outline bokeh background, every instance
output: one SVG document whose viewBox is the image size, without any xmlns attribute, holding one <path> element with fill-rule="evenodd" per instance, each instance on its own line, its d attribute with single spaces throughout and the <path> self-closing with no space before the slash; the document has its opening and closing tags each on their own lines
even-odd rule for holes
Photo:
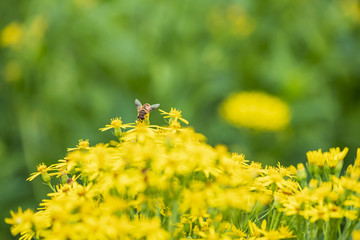
<svg viewBox="0 0 360 240">
<path fill-rule="evenodd" d="M 134 103 L 135 97 L 144 102 L 161 104 L 161 109 L 168 111 L 172 106 L 182 110 L 183 115 L 197 131 L 203 133 L 211 145 L 226 144 L 231 151 L 244 153 L 248 159 L 274 165 L 278 162 L 286 166 L 305 161 L 305 152 L 321 148 L 325 150 L 337 146 L 350 148 L 346 163 L 353 161 L 360 136 L 360 13 L 359 0 L 275 0 L 228 0 L 173 0 L 102 0 L 1 0 L 0 5 L 0 221 L 0 239 L 11 239 L 9 228 L 2 219 L 9 216 L 9 210 L 19 207 L 35 209 L 48 190 L 38 178 L 32 183 L 24 181 L 40 162 L 51 164 L 65 156 L 67 147 L 74 147 L 80 139 L 89 139 L 91 145 L 114 139 L 110 132 L 101 133 L 98 129 L 109 123 L 112 117 L 121 116 L 124 122 L 133 122 L 137 114 Z M 291 112 L 291 123 L 280 131 L 260 131 L 232 126 L 219 115 L 219 108 L 222 102 L 233 93 L 243 91 L 261 91 L 278 97 L 288 104 Z M 158 112 L 151 113 L 151 122 L 155 124 L 165 124 Z"/>
</svg>

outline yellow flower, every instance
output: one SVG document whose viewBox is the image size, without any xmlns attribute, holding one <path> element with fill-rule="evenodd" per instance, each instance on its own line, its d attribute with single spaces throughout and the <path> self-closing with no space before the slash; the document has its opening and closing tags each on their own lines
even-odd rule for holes
<svg viewBox="0 0 360 240">
<path fill-rule="evenodd" d="M 21 207 L 19 207 L 17 213 L 14 213 L 11 209 L 10 213 L 12 217 L 10 218 L 6 218 L 5 221 L 7 224 L 11 224 L 12 225 L 11 230 L 12 235 L 16 235 L 20 233 L 22 235 L 21 239 L 28 240 L 32 240 L 35 235 L 35 233 L 33 229 L 34 216 L 34 212 L 30 209 L 28 209 L 24 212 L 23 212 Z"/>
<path fill-rule="evenodd" d="M 357 156 L 355 160 L 354 167 L 360 167 L 360 148 L 358 148 L 357 151 Z"/>
<path fill-rule="evenodd" d="M 355 240 L 360 240 L 360 230 L 355 230 L 352 235 L 352 239 Z"/>
<path fill-rule="evenodd" d="M 15 22 L 12 22 L 3 29 L 1 33 L 0 40 L 1 40 L 0 43 L 1 46 L 13 46 L 13 47 L 17 45 L 21 42 L 23 36 L 23 32 L 22 28 L 20 24 Z"/>
<path fill-rule="evenodd" d="M 293 235 L 293 232 L 289 230 L 288 226 L 280 226 L 278 229 L 280 236 L 285 239 L 292 238 L 296 237 L 297 236 Z"/>
<path fill-rule="evenodd" d="M 30 177 L 25 180 L 30 181 L 31 181 L 37 177 L 37 176 L 42 175 L 44 179 L 44 176 L 46 176 L 48 171 L 53 170 L 54 170 L 54 166 L 47 167 L 44 163 L 41 163 L 41 164 L 37 166 L 37 172 L 33 173 L 31 173 Z M 54 174 L 51 174 L 48 176 L 52 175 Z"/>
<path fill-rule="evenodd" d="M 286 226 L 282 226 L 277 230 L 266 230 L 267 226 L 267 224 L 266 220 L 263 220 L 261 224 L 261 228 L 260 228 L 253 222 L 249 221 L 248 223 L 250 230 L 252 236 L 256 237 L 256 239 L 261 240 L 269 240 L 284 239 L 293 238 L 295 237 L 290 230 Z"/>
<path fill-rule="evenodd" d="M 347 218 L 353 221 L 358 220 L 359 216 L 358 215 L 358 211 L 350 210 L 346 210 L 344 214 L 346 218 Z"/>
<path fill-rule="evenodd" d="M 153 139 L 155 136 L 155 130 L 151 127 L 157 127 L 153 125 L 141 124 L 137 124 L 134 128 L 126 132 L 126 133 L 123 139 L 128 142 L 135 141 L 141 142 L 145 142 L 148 139 Z"/>
<path fill-rule="evenodd" d="M 346 146 L 342 152 L 339 147 L 335 148 L 330 148 L 329 152 L 324 152 L 323 154 L 321 149 L 318 149 L 318 151 L 310 151 L 306 153 L 309 164 L 315 164 L 320 167 L 324 167 L 325 163 L 331 168 L 334 168 L 338 166 L 338 165 L 342 166 L 342 162 L 348 151 L 348 149 Z"/>
<path fill-rule="evenodd" d="M 308 151 L 306 154 L 309 164 L 315 164 L 319 166 L 324 166 L 325 162 L 325 159 L 323 154 L 320 148 L 318 151 Z"/>
<path fill-rule="evenodd" d="M 36 16 L 29 27 L 28 31 L 29 33 L 29 37 L 36 39 L 42 39 L 48 26 L 48 22 L 46 18 L 42 15 L 37 15 L 39 16 Z"/>
<path fill-rule="evenodd" d="M 153 218 L 151 219 L 142 219 L 139 221 L 135 221 L 136 226 L 135 228 L 136 230 L 131 233 L 135 236 L 134 239 L 146 239 L 144 238 L 151 240 L 162 240 L 169 239 L 170 235 L 169 233 L 162 228 L 161 227 L 161 223 L 159 218 Z"/>
<path fill-rule="evenodd" d="M 289 124 L 290 118 L 290 113 L 288 105 L 279 98 L 260 92 L 240 92 L 232 95 L 223 102 L 220 108 L 220 113 L 225 120 L 238 127 L 246 127 L 259 130 L 272 131 L 277 131 L 283 129 Z"/>
<path fill-rule="evenodd" d="M 22 77 L 23 73 L 21 66 L 18 61 L 9 61 L 8 63 L 7 61 L 4 67 L 4 79 L 9 82 L 13 82 L 17 81 Z"/>
<path fill-rule="evenodd" d="M 359 23 L 360 21 L 360 5 L 358 1 L 354 0 L 342 0 L 344 1 L 339 1 L 341 5 L 343 11 L 348 18 L 357 23 Z"/>
<path fill-rule="evenodd" d="M 343 151 L 342 150 L 341 152 L 339 147 L 336 148 L 330 148 L 330 151 L 324 153 L 324 158 L 326 159 L 326 163 L 327 163 L 329 167 L 334 168 L 338 165 L 338 163 L 342 162 L 347 153 L 349 149 L 346 146 Z"/>
<path fill-rule="evenodd" d="M 173 121 L 177 122 L 175 121 L 179 120 L 186 124 L 190 124 L 189 123 L 186 119 L 182 118 L 181 112 L 180 110 L 176 110 L 176 108 L 171 108 L 170 112 L 166 112 L 160 109 L 159 110 L 163 116 L 164 115 L 165 115 L 164 118 L 170 118 L 169 123 L 170 125 Z"/>
<path fill-rule="evenodd" d="M 122 119 L 121 121 L 121 117 L 117 117 L 112 119 L 111 118 L 111 123 L 110 125 L 106 125 L 106 127 L 105 128 L 101 128 L 98 130 L 105 131 L 111 129 L 119 129 L 123 128 L 123 129 L 127 128 L 132 127 L 132 124 L 123 124 Z"/>
<path fill-rule="evenodd" d="M 327 206 L 330 218 L 339 218 L 337 219 L 343 218 L 344 214 L 344 210 L 340 207 L 334 204 L 330 203 Z"/>
<path fill-rule="evenodd" d="M 324 205 L 322 201 L 320 201 L 319 204 L 314 207 L 312 207 L 309 209 L 304 211 L 304 216 L 307 218 L 311 217 L 310 218 L 310 222 L 315 222 L 321 219 L 325 221 L 329 221 L 330 216 L 328 208 Z"/>
<path fill-rule="evenodd" d="M 304 165 L 301 163 L 300 162 L 297 166 L 297 176 L 300 181 L 306 181 L 307 177 L 307 175 Z"/>
<path fill-rule="evenodd" d="M 89 141 L 88 139 L 84 141 L 85 140 L 81 139 L 80 138 L 79 143 L 80 144 L 76 145 L 76 148 L 68 148 L 67 151 L 80 150 L 88 150 L 89 148 Z"/>
<path fill-rule="evenodd" d="M 311 179 L 309 183 L 309 187 L 312 189 L 314 189 L 318 187 L 319 185 L 319 181 L 315 179 Z"/>
</svg>

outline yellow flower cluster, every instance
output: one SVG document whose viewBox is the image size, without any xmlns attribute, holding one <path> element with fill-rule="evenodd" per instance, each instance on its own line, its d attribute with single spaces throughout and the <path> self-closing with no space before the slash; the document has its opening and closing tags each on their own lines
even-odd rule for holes
<svg viewBox="0 0 360 240">
<path fill-rule="evenodd" d="M 240 127 L 246 127 L 259 130 L 272 131 L 276 131 L 280 130 L 288 125 L 290 120 L 290 114 L 288 105 L 279 98 L 260 92 L 243 92 L 239 93 L 235 93 L 225 100 L 221 106 L 220 111 L 221 114 L 225 120 L 234 125 Z"/>
<path fill-rule="evenodd" d="M 31 41 L 42 39 L 46 30 L 47 26 L 47 22 L 43 16 L 35 16 L 31 23 L 27 25 L 21 24 L 17 22 L 11 22 L 1 30 L 0 35 L 0 46 L 6 47 L 10 47 L 14 49 L 17 49 L 28 40 L 33 40 Z"/>
<path fill-rule="evenodd" d="M 298 238 L 299 239 L 312 239 L 325 236 L 325 239 L 348 239 L 358 222 L 360 203 L 358 174 L 360 155 L 353 166 L 349 167 L 347 175 L 339 178 L 331 174 L 328 182 L 321 178 L 307 182 L 307 174 L 303 164 L 298 167 L 268 166 L 263 168 L 260 163 L 248 162 L 243 154 L 229 153 L 225 146 L 212 147 L 205 142 L 205 137 L 192 129 L 181 127 L 180 122 L 188 123 L 178 110 L 172 108 L 170 112 L 161 111 L 169 121 L 167 126 L 147 125 L 141 122 L 134 124 L 123 124 L 120 118 L 113 119 L 111 124 L 100 130 L 113 130 L 119 141 L 90 146 L 88 140 L 80 140 L 76 148 L 69 148 L 66 158 L 48 167 L 44 164 L 39 165 L 36 172 L 27 180 L 31 180 L 40 175 L 53 191 L 41 204 L 37 212 L 19 209 L 17 213 L 11 211 L 11 217 L 4 220 L 10 225 L 13 236 L 19 234 L 23 240 L 38 239 L 75 240 L 82 239 L 147 239 L 151 240 L 172 239 L 237 239 L 266 240 Z M 346 153 L 330 149 L 332 156 L 341 162 Z"/>
<path fill-rule="evenodd" d="M 36 56 L 37 52 L 41 52 L 43 48 L 43 43 L 48 24 L 46 19 L 43 15 L 39 15 L 33 17 L 28 23 L 11 22 L 2 29 L 0 29 L 0 47 L 8 48 L 13 51 L 19 52 L 23 50 L 30 51 L 32 55 Z M 24 76 L 24 67 L 20 59 L 10 59 L 4 63 L 3 72 L 4 80 L 9 82 L 13 82 L 20 81 Z"/>
<path fill-rule="evenodd" d="M 244 7 L 238 4 L 232 4 L 228 7 L 218 6 L 214 7 L 210 12 L 207 18 L 207 23 L 209 31 L 213 34 L 219 36 L 229 35 L 235 37 L 240 38 L 244 38 L 249 36 L 255 31 L 256 27 L 256 22 L 254 18 L 250 16 Z"/>
<path fill-rule="evenodd" d="M 23 31 L 21 25 L 15 22 L 13 22 L 6 26 L 2 31 L 0 37 L 2 47 L 3 46 L 13 46 L 19 44 L 23 35 Z"/>
<path fill-rule="evenodd" d="M 311 151 L 307 153 L 308 161 L 307 165 L 310 173 L 313 178 L 308 183 L 306 179 L 306 173 L 303 165 L 298 165 L 298 179 L 302 187 L 286 198 L 278 198 L 283 208 L 279 210 L 289 217 L 289 221 L 294 221 L 299 228 L 294 228 L 295 233 L 304 237 L 301 239 L 322 239 L 349 239 L 352 232 L 359 222 L 360 210 L 360 167 L 356 160 L 354 166 L 350 165 L 345 175 L 340 177 L 343 160 L 348 151 L 347 147 L 342 151 L 338 148 L 331 148 L 329 152 L 322 153 L 321 148 L 317 151 Z M 357 150 L 357 159 L 360 159 L 360 149 Z M 341 231 L 340 226 L 344 227 Z"/>
<path fill-rule="evenodd" d="M 342 10 L 347 17 L 356 23 L 360 23 L 360 4 L 358 1 L 354 0 L 341 0 L 338 2 L 340 5 Z"/>
</svg>

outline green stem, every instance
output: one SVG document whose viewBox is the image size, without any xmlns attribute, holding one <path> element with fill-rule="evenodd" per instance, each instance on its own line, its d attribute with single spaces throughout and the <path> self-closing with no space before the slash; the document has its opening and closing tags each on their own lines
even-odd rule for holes
<svg viewBox="0 0 360 240">
<path fill-rule="evenodd" d="M 53 192 L 57 192 L 56 191 L 50 182 L 48 182 L 48 186 L 52 189 Z"/>
<path fill-rule="evenodd" d="M 346 225 L 344 231 L 341 236 L 340 240 L 345 240 L 349 239 L 351 234 L 356 226 L 359 222 L 358 220 L 354 221 L 352 221 L 348 219 L 347 220 Z"/>
<path fill-rule="evenodd" d="M 276 209 L 273 209 L 274 212 L 271 219 L 269 229 L 275 229 L 275 225 L 279 216 L 278 211 L 277 213 Z"/>
<path fill-rule="evenodd" d="M 281 212 L 280 211 L 277 215 L 277 217 L 274 224 L 273 228 L 275 229 L 279 229 L 277 228 L 279 227 L 282 216 L 283 213 Z"/>
<path fill-rule="evenodd" d="M 302 221 L 300 220 L 302 220 L 300 216 L 298 215 L 296 215 L 295 220 L 295 224 L 294 229 L 296 230 L 297 238 L 301 240 L 305 239 L 304 238 L 305 232 L 307 231 L 303 231 L 306 229 L 303 229 Z"/>
<path fill-rule="evenodd" d="M 324 240 L 328 240 L 331 239 L 331 235 L 330 232 L 331 228 L 330 224 L 332 221 L 330 218 L 329 221 L 325 222 L 324 236 Z"/>
</svg>

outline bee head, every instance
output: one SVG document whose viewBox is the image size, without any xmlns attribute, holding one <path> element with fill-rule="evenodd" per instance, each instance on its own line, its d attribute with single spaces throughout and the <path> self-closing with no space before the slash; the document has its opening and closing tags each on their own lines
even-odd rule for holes
<svg viewBox="0 0 360 240">
<path fill-rule="evenodd" d="M 150 110 L 150 104 L 146 103 L 146 105 L 145 103 L 143 107 L 145 108 L 143 109 Z"/>
</svg>

